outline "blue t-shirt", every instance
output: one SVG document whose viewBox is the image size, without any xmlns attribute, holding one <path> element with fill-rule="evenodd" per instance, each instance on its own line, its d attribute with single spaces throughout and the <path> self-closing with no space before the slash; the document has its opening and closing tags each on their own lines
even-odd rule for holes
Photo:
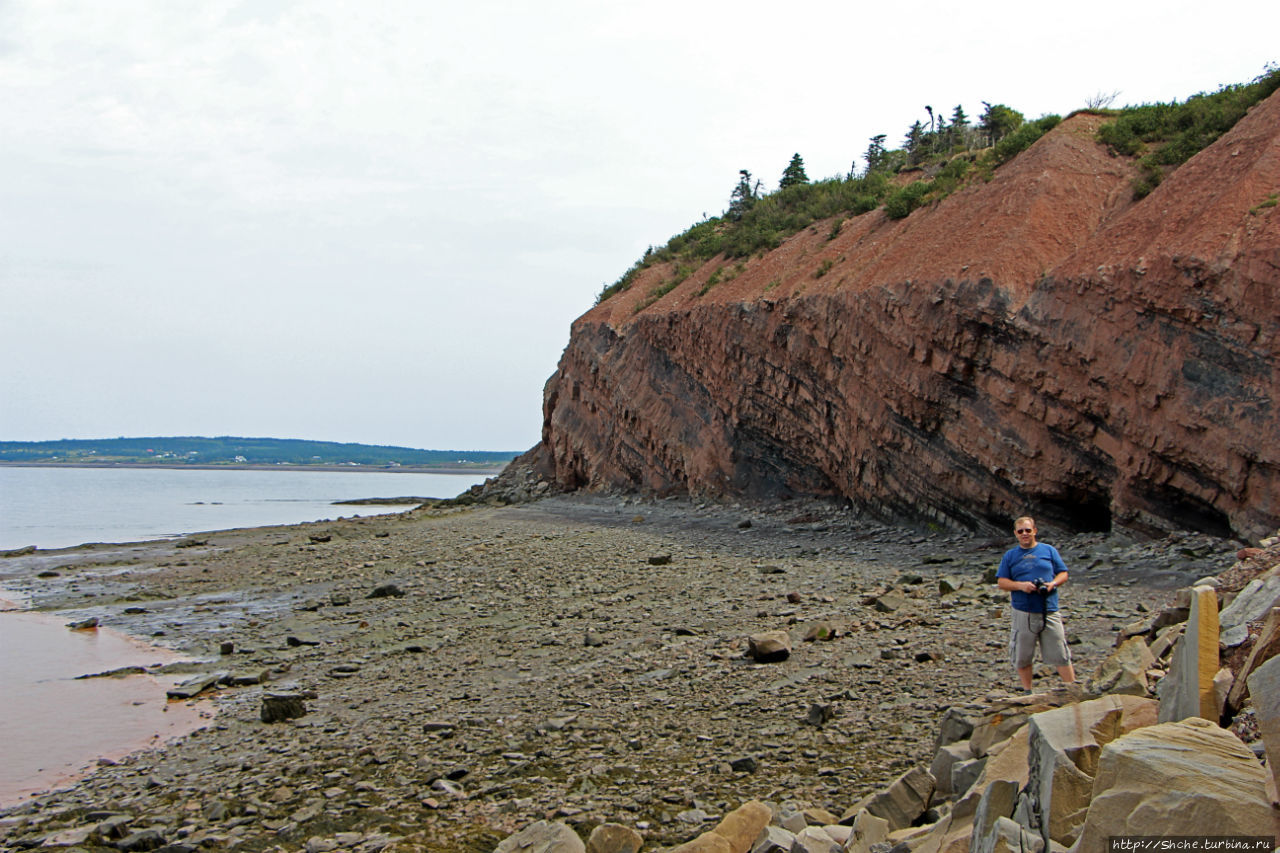
<svg viewBox="0 0 1280 853">
<path fill-rule="evenodd" d="M 1029 549 L 1015 547 L 1006 552 L 1001 561 L 996 578 L 1008 578 L 1019 582 L 1039 579 L 1046 583 L 1052 581 L 1056 574 L 1067 570 L 1063 559 L 1054 547 L 1043 543 L 1039 543 Z M 1055 612 L 1059 609 L 1057 589 L 1047 596 L 1011 590 L 1011 603 L 1014 609 L 1026 612 Z"/>
</svg>

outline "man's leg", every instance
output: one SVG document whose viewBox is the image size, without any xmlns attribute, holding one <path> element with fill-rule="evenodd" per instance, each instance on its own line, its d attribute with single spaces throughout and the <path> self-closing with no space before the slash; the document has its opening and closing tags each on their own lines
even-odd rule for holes
<svg viewBox="0 0 1280 853">
<path fill-rule="evenodd" d="M 1017 673 L 1023 688 L 1029 691 L 1032 687 L 1033 671 L 1033 666 L 1017 667 Z"/>
<path fill-rule="evenodd" d="M 1067 665 L 1057 667 L 1057 671 L 1062 681 L 1068 684 L 1075 682 L 1075 675 L 1073 665 L 1067 663 Z"/>
</svg>

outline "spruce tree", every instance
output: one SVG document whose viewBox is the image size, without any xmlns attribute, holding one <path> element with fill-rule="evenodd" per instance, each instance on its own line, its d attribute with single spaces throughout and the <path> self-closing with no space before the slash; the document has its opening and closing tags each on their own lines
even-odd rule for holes
<svg viewBox="0 0 1280 853">
<path fill-rule="evenodd" d="M 799 153 L 795 153 L 783 173 L 780 181 L 779 188 L 784 189 L 791 186 L 810 183 L 804 168 L 803 161 Z"/>
<path fill-rule="evenodd" d="M 757 199 L 760 182 L 756 181 L 753 186 L 751 173 L 745 169 L 741 169 L 739 182 L 731 194 L 730 203 L 726 215 L 730 220 L 737 221 L 752 207 Z"/>
</svg>

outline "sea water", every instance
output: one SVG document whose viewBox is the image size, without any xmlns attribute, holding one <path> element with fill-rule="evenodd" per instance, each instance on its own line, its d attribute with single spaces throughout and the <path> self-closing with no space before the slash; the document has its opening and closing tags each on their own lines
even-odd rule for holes
<svg viewBox="0 0 1280 853">
<path fill-rule="evenodd" d="M 179 536 L 213 530 L 285 524 L 399 511 L 409 507 L 380 505 L 335 505 L 335 501 L 369 498 L 419 497 L 451 498 L 484 481 L 491 473 L 443 474 L 354 471 L 341 472 L 298 469 L 264 470 L 123 468 L 0 467 L 0 551 L 34 545 L 43 549 L 68 547 L 89 542 L 123 542 Z"/>
<path fill-rule="evenodd" d="M 99 761 L 117 760 L 131 752 L 163 743 L 201 726 L 213 712 L 208 702 L 169 703 L 165 692 L 181 678 L 143 673 L 121 677 L 81 678 L 129 666 L 150 667 L 178 659 L 172 651 L 156 648 L 109 629 L 70 631 L 62 618 L 44 613 L 0 612 L 0 721 L 0 807 L 13 805 L 39 792 L 67 784 Z"/>
</svg>

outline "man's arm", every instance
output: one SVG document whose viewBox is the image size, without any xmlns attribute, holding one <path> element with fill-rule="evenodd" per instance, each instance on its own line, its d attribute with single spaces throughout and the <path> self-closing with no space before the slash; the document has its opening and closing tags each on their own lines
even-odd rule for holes
<svg viewBox="0 0 1280 853">
<path fill-rule="evenodd" d="M 997 584 L 998 588 L 1005 591 L 1021 591 L 1027 593 L 1035 593 L 1035 583 L 1028 581 L 1016 581 L 1007 577 L 997 577 Z"/>
</svg>

